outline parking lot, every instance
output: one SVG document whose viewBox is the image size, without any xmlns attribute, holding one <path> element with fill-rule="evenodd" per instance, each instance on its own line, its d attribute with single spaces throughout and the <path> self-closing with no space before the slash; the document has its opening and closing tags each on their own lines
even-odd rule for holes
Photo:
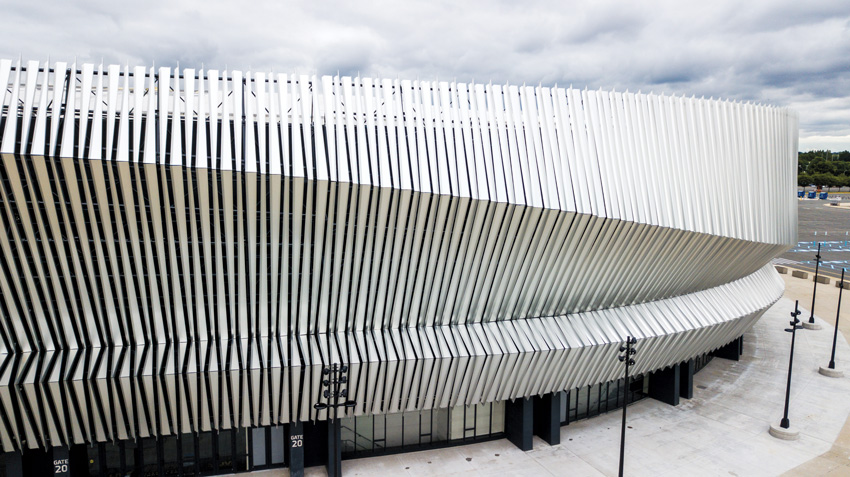
<svg viewBox="0 0 850 477">
<path fill-rule="evenodd" d="M 797 268 L 814 271 L 818 243 L 821 243 L 821 262 L 820 273 L 833 277 L 840 277 L 841 267 L 850 268 L 850 209 L 843 207 L 836 207 L 828 205 L 829 201 L 821 200 L 800 200 L 798 204 L 798 245 L 779 258 L 798 263 Z M 843 201 L 847 202 L 850 198 L 845 197 Z"/>
</svg>

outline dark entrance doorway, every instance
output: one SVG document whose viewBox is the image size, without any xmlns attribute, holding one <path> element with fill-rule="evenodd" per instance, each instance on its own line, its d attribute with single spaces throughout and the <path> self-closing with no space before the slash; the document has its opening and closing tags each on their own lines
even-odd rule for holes
<svg viewBox="0 0 850 477">
<path fill-rule="evenodd" d="M 327 421 L 319 421 L 315 422 L 306 422 L 303 424 L 304 432 L 304 451 L 305 467 L 320 466 L 327 465 L 328 459 L 328 448 L 327 444 L 328 438 L 328 430 Z"/>
</svg>

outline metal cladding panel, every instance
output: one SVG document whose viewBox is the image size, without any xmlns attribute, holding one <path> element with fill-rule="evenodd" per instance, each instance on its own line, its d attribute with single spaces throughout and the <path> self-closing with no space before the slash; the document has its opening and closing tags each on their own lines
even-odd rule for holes
<svg viewBox="0 0 850 477">
<path fill-rule="evenodd" d="M 783 292 L 781 280 L 769 265 L 747 277 L 713 289 L 649 303 L 562 316 L 503 321 L 460 327 L 450 325 L 415 329 L 375 331 L 356 339 L 359 355 L 371 357 L 360 364 L 346 348 L 346 332 L 329 336 L 306 335 L 297 341 L 303 359 L 293 363 L 276 358 L 288 355 L 288 340 L 197 341 L 164 346 L 129 346 L 118 348 L 89 348 L 42 353 L 8 354 L 3 357 L 0 402 L 5 418 L 0 420 L 3 450 L 43 446 L 45 439 L 69 444 L 247 426 L 276 425 L 296 420 L 326 419 L 325 413 L 312 409 L 313 393 L 320 393 L 321 365 L 340 359 L 350 362 L 349 393 L 358 403 L 348 416 L 469 405 L 576 388 L 619 378 L 620 370 L 615 359 L 624 332 L 639 338 L 642 356 L 634 371 L 639 374 L 669 366 L 717 348 L 740 336 Z M 435 351 L 434 355 L 396 354 L 411 339 Z M 71 433 L 63 416 L 77 413 L 84 417 Z M 746 297 L 759 296 L 758 291 L 766 291 L 762 298 L 747 301 Z M 487 343 L 502 342 L 496 349 Z M 286 392 L 294 386 L 299 393 Z M 285 411 L 294 407 L 294 416 Z"/>
<path fill-rule="evenodd" d="M 627 334 L 642 337 L 649 349 L 639 373 L 663 367 L 736 338 L 778 296 L 776 278 L 764 265 L 795 243 L 797 115 L 788 109 L 704 99 L 556 88 L 181 69 L 54 64 L 0 60 L 0 355 L 15 364 L 22 353 L 94 356 L 106 349 L 174 349 L 220 343 L 203 351 L 216 359 L 189 359 L 183 379 L 151 380 L 153 388 L 121 391 L 133 405 L 132 416 L 102 425 L 65 423 L 37 439 L 88 441 L 130 435 L 312 419 L 322 364 L 350 361 L 357 384 L 357 413 L 423 409 L 512 398 L 615 379 L 616 367 L 604 359 Z M 163 376 L 183 358 L 156 358 L 138 351 L 118 375 Z M 35 420 L 16 423 L 0 439 L 5 449 L 47 422 L 63 420 L 39 409 Z M 91 384 L 92 370 L 81 383 L 58 385 L 51 393 L 109 393 L 121 388 Z M 249 347 L 279 341 L 249 356 L 232 349 L 234 341 Z M 201 394 L 237 396 L 250 389 L 247 399 L 231 405 Z M 176 404 L 160 405 L 165 393 L 193 406 L 191 417 Z M 84 404 L 87 416 L 106 412 Z M 100 360 L 98 372 L 117 364 Z M 275 376 L 256 371 L 280 368 Z"/>
</svg>

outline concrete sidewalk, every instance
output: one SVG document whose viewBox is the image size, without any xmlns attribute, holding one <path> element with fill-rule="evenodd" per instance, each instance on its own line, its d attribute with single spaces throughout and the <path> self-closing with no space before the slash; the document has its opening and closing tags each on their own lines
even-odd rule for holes
<svg viewBox="0 0 850 477">
<path fill-rule="evenodd" d="M 785 297 L 773 306 L 744 338 L 744 355 L 739 362 L 715 359 L 695 376 L 694 398 L 674 407 L 647 398 L 629 407 L 625 468 L 627 475 L 665 476 L 692 475 L 723 475 L 772 476 L 791 471 L 791 475 L 850 475 L 850 464 L 842 431 L 850 411 L 850 378 L 829 378 L 818 374 L 818 366 L 827 365 L 832 339 L 832 326 L 822 319 L 823 330 L 798 330 L 789 420 L 793 427 L 801 431 L 798 441 L 784 441 L 771 437 L 767 432 L 770 424 L 778 424 L 782 416 L 790 339 L 785 331 L 795 302 Z M 608 476 L 617 474 L 621 412 L 617 411 L 560 428 L 562 444 L 553 447 L 535 437 L 533 452 L 522 452 L 504 439 L 480 444 L 380 457 L 343 461 L 344 475 L 388 475 L 567 475 Z M 838 368 L 850 361 L 850 347 L 839 333 Z M 831 300 L 825 286 L 817 291 L 825 310 Z M 307 468 L 306 475 L 325 475 L 324 467 Z M 804 291 L 805 285 L 792 282 L 789 295 Z M 289 474 L 286 469 L 256 473 L 272 476 Z"/>
<path fill-rule="evenodd" d="M 818 456 L 796 467 L 784 475 L 790 476 L 850 475 L 850 418 L 848 418 L 830 449 Z M 832 335 L 837 311 L 839 290 L 832 279 L 830 284 L 819 284 L 817 290 L 817 299 L 815 303 L 816 316 L 823 317 L 826 325 L 823 330 L 813 332 Z M 807 279 L 794 278 L 790 273 L 782 276 L 786 285 L 785 297 L 789 299 L 799 299 L 802 311 L 801 319 L 809 316 L 812 299 L 813 283 L 812 275 Z M 850 290 L 845 289 L 842 298 L 843 303 L 839 324 L 839 337 L 850 338 Z M 846 375 L 842 380 L 847 380 L 850 375 L 850 361 L 837 355 L 836 360 L 836 368 L 844 371 Z M 827 354 L 821 358 L 819 365 L 824 366 L 828 365 L 829 355 Z M 850 400 L 846 394 L 841 399 Z"/>
</svg>

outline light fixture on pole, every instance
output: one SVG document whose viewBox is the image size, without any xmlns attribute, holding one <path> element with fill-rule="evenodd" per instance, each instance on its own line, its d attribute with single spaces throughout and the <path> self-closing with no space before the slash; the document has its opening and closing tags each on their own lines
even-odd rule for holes
<svg viewBox="0 0 850 477">
<path fill-rule="evenodd" d="M 821 243 L 818 243 L 818 250 L 816 256 L 816 266 L 813 289 L 812 303 L 810 312 L 810 316 L 807 323 L 804 326 L 809 329 L 815 330 L 820 329 L 819 325 L 815 324 L 814 315 L 814 311 L 816 299 L 816 293 L 818 281 L 819 273 L 819 266 L 821 258 L 820 249 L 821 251 Z"/>
<path fill-rule="evenodd" d="M 819 373 L 829 377 L 844 377 L 844 372 L 835 369 L 835 356 L 840 315 L 841 299 L 844 286 L 845 269 L 842 268 L 841 278 L 839 282 L 838 281 L 839 293 L 837 307 L 831 356 L 828 366 L 825 368 L 820 366 Z"/>
<path fill-rule="evenodd" d="M 798 301 L 795 301 L 795 310 L 791 313 L 792 319 L 790 323 L 791 328 L 786 328 L 785 331 L 792 333 L 789 363 L 787 378 L 784 411 L 783 417 L 778 428 L 771 424 L 769 432 L 772 436 L 786 440 L 795 440 L 799 438 L 799 431 L 790 430 L 790 422 L 788 417 L 790 398 L 790 391 L 792 375 L 796 330 L 802 328 L 798 317 L 801 313 L 798 307 Z"/>
<path fill-rule="evenodd" d="M 636 364 L 632 356 L 636 354 L 636 350 L 632 346 L 637 343 L 636 338 L 629 336 L 624 345 L 620 346 L 619 350 L 622 354 L 618 356 L 619 361 L 625 364 L 625 395 L 623 405 L 620 448 L 619 467 L 619 476 L 622 477 L 624 469 L 624 453 L 627 407 L 628 403 L 629 379 L 629 370 L 630 366 Z"/>
<path fill-rule="evenodd" d="M 317 411 L 328 410 L 328 419 L 329 423 L 328 442 L 329 459 L 327 465 L 328 475 L 334 477 L 342 476 L 341 467 L 341 426 L 337 416 L 337 411 L 339 407 L 351 408 L 355 406 L 355 401 L 347 399 L 347 389 L 341 387 L 348 383 L 348 366 L 336 363 L 328 367 L 322 367 L 323 380 L 321 384 L 324 388 L 322 395 L 328 403 L 318 402 L 313 406 Z"/>
</svg>

